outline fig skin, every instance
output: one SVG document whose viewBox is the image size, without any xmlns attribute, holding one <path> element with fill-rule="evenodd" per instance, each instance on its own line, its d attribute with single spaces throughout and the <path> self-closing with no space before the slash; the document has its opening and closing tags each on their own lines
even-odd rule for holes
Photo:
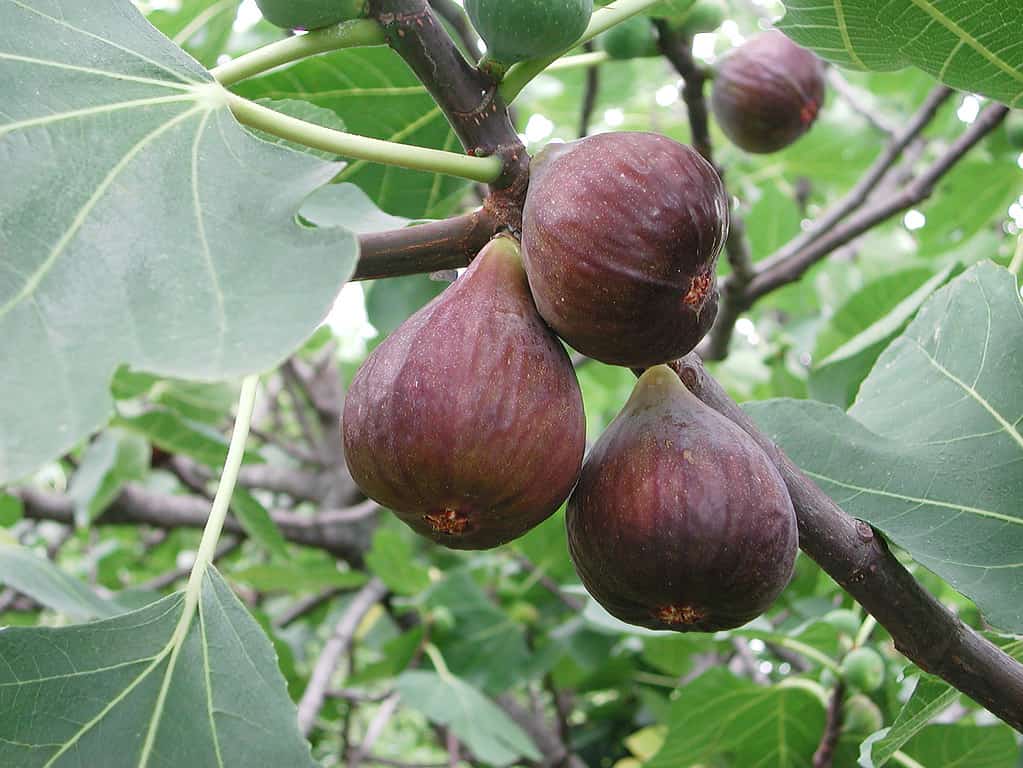
<svg viewBox="0 0 1023 768">
<path fill-rule="evenodd" d="M 817 117 L 825 97 L 826 85 L 821 62 L 813 53 L 797 45 L 779 31 L 771 30 L 749 40 L 726 57 L 715 75 L 711 99 L 711 108 L 720 127 L 735 145 L 751 153 L 772 153 L 791 145 L 808 131 Z"/>
<path fill-rule="evenodd" d="M 583 354 L 609 364 L 643 368 L 676 359 L 691 351 L 709 330 L 717 311 L 716 262 L 728 231 L 728 199 L 716 170 L 692 149 L 656 133 L 603 133 L 567 144 L 550 145 L 534 158 L 523 215 L 523 254 L 530 285 L 541 316 L 570 345 Z"/>
<path fill-rule="evenodd" d="M 764 612 L 786 586 L 792 574 L 798 547 L 795 513 L 784 482 L 765 453 L 741 429 L 700 402 L 665 365 L 645 371 L 626 406 L 593 447 L 568 505 L 566 521 L 570 551 L 577 571 L 588 592 L 607 610 L 622 621 L 656 630 L 708 632 L 739 627 Z"/>
<path fill-rule="evenodd" d="M 580 470 L 585 443 L 585 422 L 580 388 L 566 351 L 539 316 L 530 296 L 516 240 L 500 236 L 485 247 L 462 277 L 390 335 L 364 362 L 346 396 L 342 427 L 345 456 L 351 475 L 365 494 L 391 510 L 417 532 L 452 549 L 486 549 L 514 539 L 549 517 L 568 496 Z"/>
</svg>

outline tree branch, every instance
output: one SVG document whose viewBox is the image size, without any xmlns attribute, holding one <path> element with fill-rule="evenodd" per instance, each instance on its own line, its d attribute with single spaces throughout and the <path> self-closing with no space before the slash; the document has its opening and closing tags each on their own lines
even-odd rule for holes
<svg viewBox="0 0 1023 768">
<path fill-rule="evenodd" d="M 503 172 L 493 186 L 498 189 L 516 188 L 516 193 L 524 194 L 529 158 L 515 130 L 496 84 L 468 63 L 426 0 L 370 0 L 370 13 L 384 28 L 390 45 L 412 69 L 440 107 L 468 153 L 474 156 L 500 156 L 504 163 Z"/>
<path fill-rule="evenodd" d="M 322 549 L 354 566 L 359 566 L 369 545 L 370 531 L 368 526 L 354 523 L 368 522 L 378 508 L 374 502 L 367 502 L 347 509 L 331 510 L 312 516 L 281 510 L 272 512 L 271 517 L 286 539 L 300 545 Z M 204 528 L 209 512 L 209 500 L 195 496 L 158 493 L 134 484 L 127 484 L 109 508 L 93 523 L 99 525 L 124 524 L 141 524 L 168 530 L 178 528 Z M 25 517 L 38 520 L 51 520 L 73 525 L 73 503 L 68 496 L 31 488 L 11 490 L 23 503 Z M 235 518 L 229 517 L 225 523 L 224 532 L 244 536 L 245 532 Z"/>
<path fill-rule="evenodd" d="M 491 212 L 484 208 L 467 214 L 444 220 L 395 230 L 364 235 L 360 239 L 360 257 L 353 280 L 363 280 L 425 273 L 467 266 L 499 229 L 501 221 Z"/>
<path fill-rule="evenodd" d="M 378 578 L 373 578 L 355 595 L 325 646 L 316 664 L 306 688 L 298 705 L 298 721 L 301 732 L 307 736 L 312 730 L 316 719 L 324 703 L 330 683 L 340 659 L 347 651 L 361 622 L 372 607 L 384 599 L 388 591 L 385 585 Z"/>
<path fill-rule="evenodd" d="M 754 423 L 706 371 L 698 355 L 692 353 L 673 365 L 683 382 L 702 401 L 741 427 L 765 450 L 785 480 L 797 514 L 800 547 L 887 629 L 899 651 L 926 672 L 939 676 L 1015 728 L 1023 732 L 1023 666 L 965 624 L 920 585 L 867 523 L 851 518 L 758 429 Z"/>
<path fill-rule="evenodd" d="M 931 195 L 937 183 L 977 144 L 1001 123 L 1009 112 L 1007 107 L 997 104 L 986 108 L 973 124 L 950 145 L 946 152 L 904 189 L 857 212 L 842 223 L 823 234 L 806 248 L 786 259 L 769 266 L 757 275 L 747 288 L 745 299 L 749 303 L 778 288 L 799 279 L 806 271 L 836 249 L 846 244 L 875 226 L 921 202 Z"/>
</svg>

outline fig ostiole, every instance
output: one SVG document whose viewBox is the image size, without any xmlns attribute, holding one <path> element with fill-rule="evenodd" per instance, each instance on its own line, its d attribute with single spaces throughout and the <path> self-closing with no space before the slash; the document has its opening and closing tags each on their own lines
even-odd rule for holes
<svg viewBox="0 0 1023 768">
<path fill-rule="evenodd" d="M 523 254 L 529 281 L 540 315 L 570 345 L 583 354 L 609 364 L 643 368 L 677 359 L 692 350 L 709 330 L 717 312 L 716 263 L 728 231 L 728 198 L 716 170 L 691 148 L 659 134 L 618 132 L 600 134 L 567 144 L 552 144 L 534 158 L 523 215 Z"/>
<path fill-rule="evenodd" d="M 521 535 L 551 515 L 568 496 L 580 470 L 585 442 L 585 424 L 580 387 L 565 349 L 538 315 L 528 289 L 517 241 L 504 235 L 491 241 L 456 282 L 409 319 L 374 350 L 357 373 L 346 396 L 342 427 L 346 460 L 353 478 L 366 495 L 388 508 L 419 533 L 455 550 L 496 547 Z"/>
<path fill-rule="evenodd" d="M 779 31 L 771 30 L 754 37 L 733 51 L 724 59 L 715 76 L 711 97 L 711 107 L 719 126 L 735 145 L 751 153 L 772 153 L 791 145 L 808 131 L 816 119 L 824 100 L 826 87 L 822 63 L 813 53 L 797 45 Z"/>
<path fill-rule="evenodd" d="M 797 521 L 785 484 L 766 454 L 743 430 L 696 399 L 668 366 L 655 366 L 642 374 L 630 399 L 590 452 L 567 508 L 566 522 L 571 556 L 585 588 L 608 612 L 625 622 L 657 630 L 714 631 L 739 627 L 764 612 L 789 583 L 798 550 Z"/>
</svg>

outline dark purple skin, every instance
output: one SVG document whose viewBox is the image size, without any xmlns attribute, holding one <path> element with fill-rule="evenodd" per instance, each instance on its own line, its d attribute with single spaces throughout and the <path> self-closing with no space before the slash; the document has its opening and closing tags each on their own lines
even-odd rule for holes
<svg viewBox="0 0 1023 768">
<path fill-rule="evenodd" d="M 689 352 L 709 330 L 717 311 L 716 262 L 728 230 L 728 200 L 717 172 L 695 151 L 664 136 L 648 133 L 604 133 L 568 144 L 549 146 L 534 159 L 523 218 L 523 253 L 528 279 L 541 316 L 567 343 L 586 356 L 614 365 L 645 367 L 675 359 Z"/>
<path fill-rule="evenodd" d="M 569 494 L 580 470 L 585 443 L 585 422 L 580 388 L 566 351 L 539 316 L 530 296 L 516 241 L 501 236 L 488 244 L 461 278 L 389 336 L 364 362 L 346 396 L 342 427 L 346 460 L 353 478 L 366 495 L 389 508 L 418 533 L 453 549 L 486 549 L 513 540 L 550 516 Z"/>
<path fill-rule="evenodd" d="M 767 610 L 791 578 L 798 547 L 796 519 L 786 486 L 766 454 L 741 429 L 700 402 L 667 366 L 658 366 L 645 371 L 626 406 L 593 447 L 568 506 L 566 521 L 570 550 L 578 574 L 591 595 L 613 615 L 626 622 L 656 630 L 711 632 L 741 626 Z"/>
<path fill-rule="evenodd" d="M 712 110 L 720 127 L 734 144 L 751 153 L 769 153 L 778 151 L 790 145 L 806 133 L 814 122 L 824 101 L 826 88 L 823 68 L 818 58 L 811 52 L 797 45 L 779 31 L 771 30 L 749 40 L 726 57 L 715 75 L 711 101 Z"/>
</svg>

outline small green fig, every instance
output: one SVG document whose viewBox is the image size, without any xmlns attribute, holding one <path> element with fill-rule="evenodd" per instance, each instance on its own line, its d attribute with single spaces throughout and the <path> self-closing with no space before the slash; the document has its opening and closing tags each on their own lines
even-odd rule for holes
<svg viewBox="0 0 1023 768">
<path fill-rule="evenodd" d="M 348 20 L 364 17 L 368 11 L 368 0 L 256 0 L 256 3 L 265 19 L 274 25 L 287 29 L 313 30 L 333 25 Z"/>
<path fill-rule="evenodd" d="M 659 134 L 614 132 L 600 134 L 567 144 L 551 144 L 533 159 L 522 228 L 524 261 L 537 308 L 550 326 L 569 344 L 583 354 L 609 364 L 643 368 L 674 360 L 692 350 L 708 331 L 717 312 L 716 262 L 728 230 L 728 199 L 716 170 L 692 149 Z"/>
<path fill-rule="evenodd" d="M 568 495 L 579 472 L 586 438 L 583 406 L 576 374 L 562 345 L 541 320 L 530 296 L 516 240 L 499 236 L 485 247 L 463 276 L 391 334 L 363 363 L 346 396 L 342 426 L 345 454 L 351 475 L 365 494 L 391 510 L 417 532 L 453 549 L 483 549 L 499 545 L 518 537 L 554 513 Z"/>
<path fill-rule="evenodd" d="M 593 8 L 593 0 L 465 0 L 465 8 L 474 27 L 487 46 L 487 58 L 505 68 L 520 61 L 531 58 L 552 56 L 572 47 L 584 33 L 589 23 Z"/>
<path fill-rule="evenodd" d="M 635 16 L 611 28 L 600 39 L 601 46 L 611 59 L 622 60 L 655 56 L 659 53 L 657 42 L 651 22 L 648 18 L 641 16 Z"/>
<path fill-rule="evenodd" d="M 699 0 L 686 11 L 673 17 L 669 17 L 671 27 L 685 35 L 690 37 L 700 34 L 714 32 L 724 21 L 727 15 L 727 8 L 723 0 Z"/>
<path fill-rule="evenodd" d="M 883 715 L 879 707 L 869 698 L 863 694 L 855 694 L 846 699 L 842 707 L 842 732 L 863 736 L 871 734 L 881 729 L 884 725 Z"/>
<path fill-rule="evenodd" d="M 790 581 L 798 549 L 795 514 L 785 484 L 767 455 L 743 430 L 696 399 L 668 366 L 656 366 L 644 372 L 626 406 L 593 447 L 568 505 L 566 519 L 570 554 L 585 588 L 607 611 L 623 621 L 652 629 L 708 632 L 741 626 L 765 611 Z"/>
<path fill-rule="evenodd" d="M 787 147 L 806 133 L 816 119 L 825 97 L 825 79 L 821 63 L 813 53 L 797 45 L 780 32 L 773 30 L 758 35 L 737 48 L 724 59 L 715 76 L 710 105 L 720 127 L 734 144 L 750 153 L 771 153 Z"/>
<path fill-rule="evenodd" d="M 867 693 L 871 693 L 879 689 L 883 683 L 885 674 L 885 666 L 883 658 L 874 649 L 867 647 L 861 647 L 852 650 L 844 658 L 841 664 L 841 671 L 843 678 L 850 687 Z"/>
<path fill-rule="evenodd" d="M 823 618 L 823 620 L 834 627 L 840 632 L 852 638 L 854 638 L 858 632 L 861 624 L 861 620 L 855 612 L 847 609 L 839 609 L 828 612 Z"/>
</svg>

